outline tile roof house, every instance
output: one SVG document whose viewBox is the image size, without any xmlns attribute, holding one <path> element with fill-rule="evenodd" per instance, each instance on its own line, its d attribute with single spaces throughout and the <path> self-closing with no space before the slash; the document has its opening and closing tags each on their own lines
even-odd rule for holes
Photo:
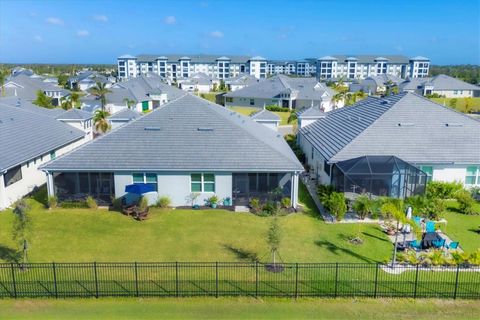
<svg viewBox="0 0 480 320">
<path fill-rule="evenodd" d="M 256 122 L 261 124 L 271 129 L 276 131 L 277 130 L 281 120 L 280 116 L 268 110 L 264 109 L 261 110 L 254 113 L 250 115 L 250 118 Z"/>
<path fill-rule="evenodd" d="M 390 74 L 382 74 L 380 75 L 367 77 L 366 79 L 360 80 L 356 83 L 350 85 L 350 92 L 362 91 L 369 94 L 380 94 L 385 93 L 388 85 L 393 86 L 397 86 L 405 80 Z"/>
<path fill-rule="evenodd" d="M 84 131 L 85 135 L 85 140 L 89 140 L 93 139 L 93 114 L 85 110 L 78 109 L 72 108 L 58 115 L 56 119 L 70 125 L 75 128 Z"/>
<path fill-rule="evenodd" d="M 236 91 L 238 90 L 257 83 L 262 81 L 265 79 L 258 79 L 255 77 L 251 75 L 247 74 L 241 74 L 235 77 L 226 79 L 225 83 L 229 91 Z"/>
<path fill-rule="evenodd" d="M 204 73 L 198 72 L 187 78 L 178 78 L 177 81 L 179 88 L 185 91 L 192 92 L 196 91 L 199 92 L 209 92 L 213 90 L 215 86 L 219 87 L 220 80 L 210 76 Z"/>
<path fill-rule="evenodd" d="M 143 112 L 150 111 L 158 107 L 183 95 L 184 91 L 164 83 L 163 78 L 159 76 L 151 74 L 147 74 L 121 82 L 115 84 L 108 90 L 112 91 L 106 95 L 107 103 L 105 107 L 112 114 L 124 109 L 128 108 L 127 100 L 133 101 L 136 112 Z"/>
<path fill-rule="evenodd" d="M 58 86 L 58 85 L 47 82 L 42 81 L 42 79 L 34 78 L 21 73 L 10 77 L 3 86 L 3 90 L 5 91 L 5 96 L 9 97 L 14 96 L 21 98 L 28 101 L 34 101 L 36 98 L 38 90 L 42 92 L 52 99 L 52 103 L 55 107 L 60 105 L 60 99 L 69 96 L 70 92 Z"/>
<path fill-rule="evenodd" d="M 428 95 L 437 94 L 449 98 L 480 97 L 480 86 L 474 85 L 452 77 L 441 74 L 436 76 L 428 78 L 412 79 L 407 80 L 401 83 L 400 87 L 403 91 L 416 93 L 424 95 Z"/>
<path fill-rule="evenodd" d="M 335 93 L 334 91 L 318 81 L 314 78 L 293 78 L 283 75 L 278 75 L 236 91 L 225 94 L 225 106 L 248 106 L 261 108 L 265 105 L 275 105 L 292 109 L 300 109 L 311 106 L 313 104 L 317 105 L 326 110 L 333 108 L 332 99 Z"/>
<path fill-rule="evenodd" d="M 0 209 L 4 209 L 20 198 L 33 191 L 34 188 L 46 183 L 45 174 L 38 170 L 39 166 L 56 157 L 69 151 L 85 142 L 84 132 L 55 119 L 47 111 L 43 114 L 37 110 L 33 111 L 35 106 L 23 107 L 13 106 L 0 102 L 0 143 L 2 152 L 0 154 Z"/>
<path fill-rule="evenodd" d="M 307 160 L 320 183 L 327 184 L 332 183 L 332 167 L 339 163 L 366 156 L 376 156 L 397 157 L 428 174 L 428 179 L 447 181 L 460 181 L 467 186 L 480 185 L 480 122 L 466 115 L 440 105 L 418 95 L 410 93 L 402 93 L 382 98 L 370 97 L 350 107 L 327 112 L 326 116 L 299 130 L 298 142 L 307 156 Z"/>
<path fill-rule="evenodd" d="M 42 168 L 49 175 L 48 194 L 56 193 L 61 199 L 80 194 L 90 194 L 97 198 L 110 202 L 111 197 L 126 197 L 127 202 L 131 200 L 132 195 L 125 192 L 125 186 L 134 183 L 149 183 L 155 191 L 147 194 L 150 201 L 155 202 L 158 196 L 169 196 L 174 206 L 192 205 L 190 197 L 194 193 L 200 193 L 196 203 L 202 205 L 206 199 L 215 194 L 222 199 L 233 200 L 233 205 L 247 205 L 250 197 L 267 197 L 272 190 L 280 188 L 285 196 L 291 197 L 293 205 L 297 205 L 298 175 L 304 169 L 281 135 L 237 113 L 185 92 L 183 96 L 84 145 L 76 150 L 45 164 Z M 85 179 L 90 179 L 98 188 L 92 188 L 90 184 L 84 184 Z M 71 181 L 81 181 L 77 185 Z"/>
</svg>

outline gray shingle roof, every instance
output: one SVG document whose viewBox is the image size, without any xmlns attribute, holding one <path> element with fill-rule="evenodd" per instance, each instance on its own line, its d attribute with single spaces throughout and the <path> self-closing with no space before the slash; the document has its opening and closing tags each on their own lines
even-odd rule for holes
<svg viewBox="0 0 480 320">
<path fill-rule="evenodd" d="M 167 94 L 167 99 L 170 101 L 176 99 L 185 94 L 185 92 L 179 89 L 169 85 L 163 82 L 163 78 L 155 75 L 142 75 L 137 77 L 129 79 L 128 81 L 117 83 L 109 89 L 112 92 L 106 95 L 107 103 L 124 104 L 126 98 L 138 102 L 151 100 L 148 94 L 159 90 Z"/>
<path fill-rule="evenodd" d="M 73 108 L 71 109 L 66 111 L 56 117 L 57 120 L 87 120 L 93 118 L 93 114 L 87 111 L 79 109 Z"/>
<path fill-rule="evenodd" d="M 322 100 L 323 95 L 333 96 L 334 91 L 320 83 L 314 78 L 293 78 L 283 75 L 277 75 L 273 77 L 241 89 L 225 94 L 226 97 L 264 98 L 269 99 L 278 98 L 281 93 L 291 92 L 293 90 L 297 91 L 297 99 L 314 100 Z"/>
<path fill-rule="evenodd" d="M 124 109 L 108 117 L 109 120 L 118 121 L 129 121 L 135 119 L 136 119 L 142 116 L 143 115 L 131 109 Z"/>
<path fill-rule="evenodd" d="M 40 107 L 30 102 L 15 96 L 7 97 L 0 98 L 0 106 L 6 106 L 18 108 L 22 109 L 22 110 L 51 117 L 54 118 L 60 114 L 65 112 L 65 110 L 59 108 L 55 108 L 51 109 Z"/>
<path fill-rule="evenodd" d="M 311 107 L 304 109 L 298 112 L 297 113 L 299 119 L 314 119 L 321 118 L 326 116 L 326 113 L 319 109 L 318 106 L 311 106 Z"/>
<path fill-rule="evenodd" d="M 244 116 L 190 94 L 184 96 L 157 109 L 79 148 L 44 165 L 43 169 L 56 171 L 75 170 L 97 170 L 120 171 L 140 170 L 167 171 L 198 170 L 227 171 L 279 171 L 277 172 L 302 171 L 302 167 L 282 136 Z"/>
<path fill-rule="evenodd" d="M 34 78 L 27 76 L 23 74 L 18 74 L 18 75 L 10 77 L 8 81 L 6 81 L 5 86 L 10 86 L 5 88 L 5 92 L 6 96 L 17 96 L 23 99 L 30 100 L 36 99 L 37 91 L 51 91 L 62 92 L 62 96 L 66 96 L 70 93 L 68 91 L 54 84 L 48 82 L 44 82 L 38 78 Z M 15 87 L 10 87 L 13 83 Z"/>
<path fill-rule="evenodd" d="M 232 63 L 246 63 L 250 58 L 249 56 L 235 55 L 216 55 L 196 54 L 188 55 L 188 57 L 192 63 L 215 63 L 217 59 L 226 57 L 230 59 Z M 177 62 L 186 55 L 182 55 L 174 54 L 166 55 L 141 54 L 137 56 L 137 62 L 154 62 L 157 58 L 162 57 L 166 57 L 169 62 Z"/>
<path fill-rule="evenodd" d="M 256 112 L 250 115 L 251 118 L 255 120 L 266 121 L 278 121 L 278 122 L 282 119 L 278 115 L 268 110 L 264 109 L 261 110 Z"/>
<path fill-rule="evenodd" d="M 6 170 L 19 164 L 49 152 L 84 137 L 84 132 L 62 122 L 41 114 L 23 110 L 15 107 L 0 106 L 0 143 L 2 152 L 0 154 L 0 170 Z"/>
<path fill-rule="evenodd" d="M 339 61 L 340 62 L 344 62 L 349 58 L 356 58 L 358 63 L 374 63 L 376 59 L 380 58 L 381 59 L 388 59 L 388 62 L 393 63 L 409 63 L 409 58 L 405 56 L 399 55 L 334 55 L 332 56 L 328 56 L 320 58 L 319 60 L 331 60 L 335 59 Z"/>
<path fill-rule="evenodd" d="M 463 81 L 443 74 L 440 74 L 429 79 L 424 85 L 427 86 L 433 86 L 435 90 L 480 90 L 480 87 Z"/>
<path fill-rule="evenodd" d="M 412 163 L 457 163 L 476 164 L 480 163 L 480 122 L 453 110 L 442 106 L 415 94 L 409 93 L 403 93 L 385 98 L 370 97 L 350 107 L 336 110 L 328 113 L 326 118 L 320 119 L 307 127 L 301 129 L 300 133 L 330 162 L 336 162 L 366 155 L 392 155 Z"/>
</svg>

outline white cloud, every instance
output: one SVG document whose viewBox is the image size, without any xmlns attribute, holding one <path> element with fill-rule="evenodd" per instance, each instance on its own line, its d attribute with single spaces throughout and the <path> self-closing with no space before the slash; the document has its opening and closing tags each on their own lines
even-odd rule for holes
<svg viewBox="0 0 480 320">
<path fill-rule="evenodd" d="M 35 35 L 34 38 L 35 41 L 38 42 L 43 42 L 43 38 L 39 35 Z"/>
<path fill-rule="evenodd" d="M 176 17 L 174 16 L 167 16 L 164 21 L 167 24 L 175 24 L 176 22 Z"/>
<path fill-rule="evenodd" d="M 64 25 L 64 21 L 58 18 L 54 17 L 50 17 L 46 19 L 46 22 L 50 24 L 57 25 Z"/>
<path fill-rule="evenodd" d="M 108 22 L 108 17 L 105 15 L 95 15 L 93 16 L 94 20 L 102 22 Z"/>
<path fill-rule="evenodd" d="M 87 30 L 78 30 L 77 32 L 77 36 L 81 37 L 85 37 L 90 35 L 89 31 Z"/>
<path fill-rule="evenodd" d="M 216 38 L 223 38 L 224 35 L 223 32 L 216 30 L 217 31 L 213 31 L 209 33 L 210 36 Z"/>
</svg>

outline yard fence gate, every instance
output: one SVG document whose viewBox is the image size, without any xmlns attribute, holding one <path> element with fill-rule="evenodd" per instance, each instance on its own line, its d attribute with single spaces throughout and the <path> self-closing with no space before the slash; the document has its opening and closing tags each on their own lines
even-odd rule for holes
<svg viewBox="0 0 480 320">
<path fill-rule="evenodd" d="M 307 296 L 320 297 L 391 297 L 480 299 L 480 266 L 435 267 L 411 266 L 396 266 L 392 267 L 381 264 L 317 263 L 284 263 L 273 266 L 259 263 L 227 262 L 180 262 L 158 263 L 149 262 L 111 263 L 92 263 L 34 263 L 24 264 L 6 263 L 0 264 L 0 298 L 47 297 L 51 298 L 126 296 L 130 297 L 167 296 L 181 297 L 186 296 L 266 296 L 303 297 Z"/>
</svg>

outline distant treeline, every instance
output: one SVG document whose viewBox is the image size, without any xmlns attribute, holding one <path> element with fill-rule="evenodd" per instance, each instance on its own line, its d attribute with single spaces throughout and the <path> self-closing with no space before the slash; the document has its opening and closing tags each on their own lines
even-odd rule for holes
<svg viewBox="0 0 480 320">
<path fill-rule="evenodd" d="M 434 76 L 440 74 L 445 74 L 462 80 L 469 83 L 476 84 L 480 83 L 480 65 L 448 65 L 444 66 L 432 65 L 430 68 L 430 76 Z"/>
<path fill-rule="evenodd" d="M 115 75 L 116 71 L 116 65 L 110 64 L 0 64 L 0 69 L 12 69 L 15 67 L 22 67 L 28 69 L 30 69 L 37 74 L 44 75 L 49 75 L 58 76 L 64 74 L 73 75 L 78 71 L 84 69 L 88 69 L 96 71 L 103 73 Z"/>
</svg>

